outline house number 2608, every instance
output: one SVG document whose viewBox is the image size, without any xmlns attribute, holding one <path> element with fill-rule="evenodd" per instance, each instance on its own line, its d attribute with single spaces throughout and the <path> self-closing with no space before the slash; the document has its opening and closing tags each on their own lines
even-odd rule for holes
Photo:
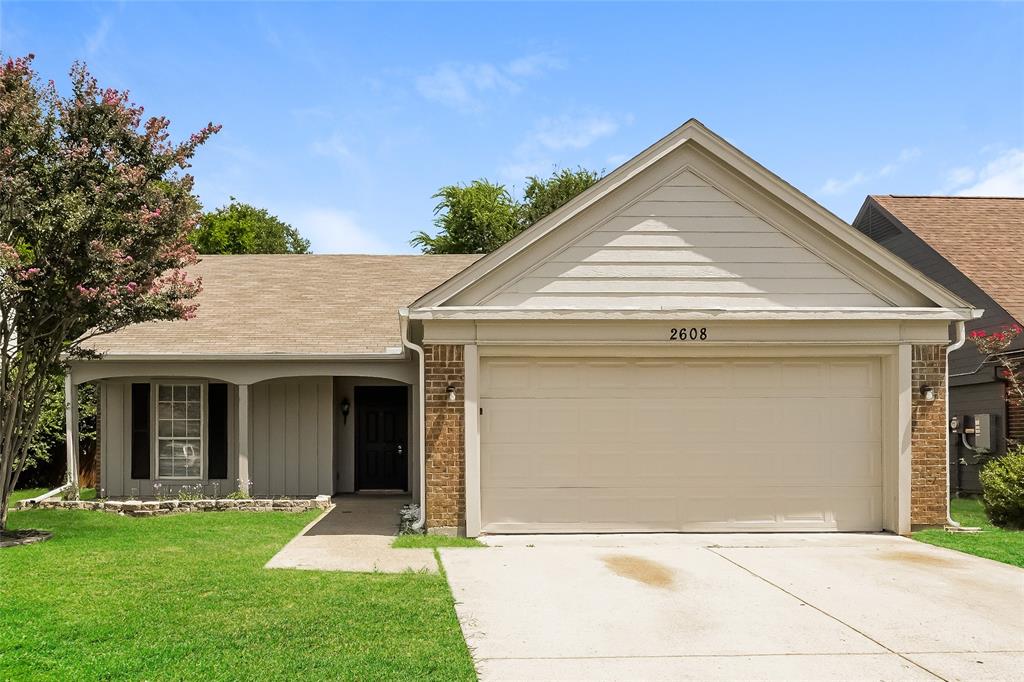
<svg viewBox="0 0 1024 682">
<path fill-rule="evenodd" d="M 671 328 L 670 340 L 679 341 L 702 341 L 707 340 L 707 327 L 690 327 L 688 328 L 684 327 L 682 328 Z"/>
</svg>

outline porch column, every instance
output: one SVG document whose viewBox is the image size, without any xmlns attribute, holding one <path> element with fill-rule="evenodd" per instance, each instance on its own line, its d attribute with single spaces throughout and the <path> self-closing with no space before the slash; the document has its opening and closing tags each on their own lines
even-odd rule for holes
<svg viewBox="0 0 1024 682">
<path fill-rule="evenodd" d="M 246 493 L 250 492 L 249 456 L 250 452 L 249 409 L 249 384 L 238 384 L 238 469 L 237 476 L 240 482 L 240 489 Z"/>
<path fill-rule="evenodd" d="M 74 382 L 70 368 L 68 368 L 65 377 L 64 391 L 65 395 L 65 418 L 66 452 L 68 481 L 74 484 L 73 492 L 76 500 L 79 480 L 79 416 L 78 389 Z"/>
</svg>

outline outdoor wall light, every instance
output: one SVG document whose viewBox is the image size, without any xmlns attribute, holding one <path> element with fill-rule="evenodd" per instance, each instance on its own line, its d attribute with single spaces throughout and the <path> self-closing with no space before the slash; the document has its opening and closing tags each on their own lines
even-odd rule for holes
<svg viewBox="0 0 1024 682">
<path fill-rule="evenodd" d="M 456 390 L 453 385 L 449 384 L 446 388 L 448 401 L 452 402 L 456 400 Z"/>
<path fill-rule="evenodd" d="M 351 405 L 349 399 L 347 398 L 343 398 L 340 404 L 340 410 L 343 417 L 343 423 L 347 423 L 347 418 L 351 409 Z"/>
<path fill-rule="evenodd" d="M 920 390 L 921 395 L 925 401 L 930 402 L 936 400 L 936 393 L 934 388 L 930 386 L 922 386 Z"/>
</svg>

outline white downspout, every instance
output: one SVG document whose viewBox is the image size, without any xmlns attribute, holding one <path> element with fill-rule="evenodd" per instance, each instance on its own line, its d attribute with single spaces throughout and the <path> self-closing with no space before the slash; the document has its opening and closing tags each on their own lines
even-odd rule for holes
<svg viewBox="0 0 1024 682">
<path fill-rule="evenodd" d="M 947 468 L 947 484 L 946 488 L 947 496 L 946 522 L 949 527 L 960 528 L 961 524 L 951 518 L 951 500 L 950 496 L 951 484 L 951 474 L 952 466 L 949 461 L 950 449 L 950 383 L 949 358 L 951 354 L 962 347 L 966 343 L 965 323 L 962 319 L 956 322 L 956 340 L 946 347 L 946 367 L 947 375 L 945 383 L 945 433 Z"/>
<path fill-rule="evenodd" d="M 400 319 L 401 335 L 403 346 L 412 350 L 418 355 L 418 449 L 417 455 L 419 476 L 419 516 L 411 528 L 419 531 L 425 524 L 426 501 L 425 464 L 425 360 L 423 347 L 414 343 L 408 338 L 409 311 L 406 307 L 399 311 Z"/>
</svg>

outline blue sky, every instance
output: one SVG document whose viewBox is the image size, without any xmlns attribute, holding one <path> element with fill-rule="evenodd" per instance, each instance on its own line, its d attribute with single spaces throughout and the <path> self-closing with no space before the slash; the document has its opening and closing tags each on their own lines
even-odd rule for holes
<svg viewBox="0 0 1024 682">
<path fill-rule="evenodd" d="M 65 85 L 69 63 L 84 59 L 103 84 L 128 89 L 148 113 L 166 115 L 182 138 L 212 119 L 225 129 L 201 150 L 192 170 L 203 205 L 211 209 L 234 197 L 270 209 L 310 237 L 317 252 L 410 252 L 409 233 L 431 227 L 434 192 L 442 185 L 484 177 L 520 188 L 524 176 L 576 164 L 608 171 L 693 116 L 848 221 L 868 193 L 1024 194 L 1024 3 L 577 4 L 109 3 L 1 2 L 0 49 L 6 54 L 35 53 L 40 74 Z"/>
</svg>

